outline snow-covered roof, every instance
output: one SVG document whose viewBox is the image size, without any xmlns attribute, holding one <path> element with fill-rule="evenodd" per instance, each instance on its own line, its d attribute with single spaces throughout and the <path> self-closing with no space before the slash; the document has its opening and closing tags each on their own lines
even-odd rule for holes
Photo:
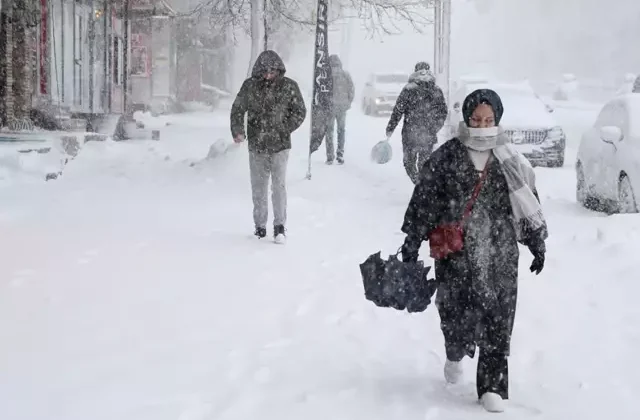
<svg viewBox="0 0 640 420">
<path fill-rule="evenodd" d="M 202 3 L 202 0 L 163 0 L 174 10 L 179 14 L 192 12 L 196 7 Z"/>
<path fill-rule="evenodd" d="M 154 8 L 158 11 L 162 13 L 167 13 L 171 15 L 176 15 L 176 10 L 173 3 L 181 4 L 180 3 L 187 0 L 139 0 L 137 1 L 133 0 L 130 7 L 134 10 L 153 10 Z"/>
</svg>

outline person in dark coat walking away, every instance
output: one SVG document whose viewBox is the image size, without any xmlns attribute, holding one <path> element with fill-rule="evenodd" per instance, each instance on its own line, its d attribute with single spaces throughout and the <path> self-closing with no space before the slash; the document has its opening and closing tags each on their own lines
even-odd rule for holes
<svg viewBox="0 0 640 420">
<path fill-rule="evenodd" d="M 430 65 L 425 62 L 418 62 L 415 67 L 414 73 L 410 76 L 408 84 L 404 87 L 397 99 L 386 129 L 386 135 L 388 140 L 404 115 L 404 122 L 402 130 L 403 162 L 407 173 L 412 182 L 416 185 L 420 170 L 432 152 L 437 140 L 437 133 L 444 125 L 448 113 L 443 91 L 436 85 L 434 76 L 430 71 Z"/>
<path fill-rule="evenodd" d="M 343 69 L 341 59 L 336 55 L 330 55 L 329 60 L 332 72 L 333 86 L 333 115 L 328 124 L 326 136 L 326 146 L 327 164 L 333 164 L 336 157 L 333 138 L 336 120 L 337 122 L 337 135 L 338 139 L 337 156 L 337 160 L 338 164 L 344 164 L 345 129 L 346 121 L 346 113 L 350 108 L 355 96 L 355 88 L 351 76 L 347 71 Z"/>
<path fill-rule="evenodd" d="M 286 68 L 282 60 L 275 51 L 267 50 L 259 55 L 253 68 L 251 77 L 244 82 L 232 106 L 230 117 L 231 133 L 235 142 L 242 142 L 245 138 L 245 114 L 247 114 L 247 134 L 253 204 L 253 215 L 255 227 L 255 235 L 259 238 L 263 238 L 267 235 L 266 227 L 268 216 L 268 191 L 269 179 L 272 178 L 272 202 L 274 214 L 274 239 L 279 243 L 284 242 L 287 211 L 286 173 L 289 151 L 291 147 L 291 134 L 305 121 L 306 109 L 298 84 L 290 78 L 285 77 Z"/>
<path fill-rule="evenodd" d="M 476 384 L 478 397 L 487 411 L 499 412 L 504 410 L 504 400 L 508 399 L 508 358 L 516 307 L 518 279 L 519 242 L 527 246 L 534 257 L 530 270 L 538 274 L 543 270 L 545 259 L 547 228 L 535 186 L 535 174 L 529 162 L 510 145 L 499 123 L 503 113 L 503 105 L 498 95 L 491 89 L 474 90 L 464 101 L 462 111 L 464 120 L 460 125 L 460 136 L 446 142 L 432 154 L 423 167 L 406 212 L 402 230 L 407 235 L 402 250 L 403 261 L 417 261 L 421 242 L 429 240 L 435 267 L 438 286 L 436 302 L 440 317 L 447 359 L 444 369 L 445 379 L 450 383 L 457 383 L 462 375 L 461 359 L 465 356 L 474 357 L 477 345 L 479 349 Z M 454 222 L 462 225 L 462 249 L 444 256 L 434 253 L 437 235 Z"/>
</svg>

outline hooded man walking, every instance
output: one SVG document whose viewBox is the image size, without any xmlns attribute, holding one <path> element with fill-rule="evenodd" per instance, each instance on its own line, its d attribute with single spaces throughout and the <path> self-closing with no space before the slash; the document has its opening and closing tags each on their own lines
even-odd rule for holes
<svg viewBox="0 0 640 420">
<path fill-rule="evenodd" d="M 334 143 L 333 139 L 335 124 L 337 120 L 337 135 L 338 139 L 337 158 L 337 164 L 344 164 L 345 129 L 346 121 L 346 113 L 350 108 L 355 96 L 355 91 L 353 82 L 349 73 L 343 69 L 341 59 L 336 55 L 330 55 L 329 62 L 332 70 L 333 86 L 333 115 L 327 127 L 326 140 L 326 146 L 327 164 L 333 164 L 336 155 L 334 149 Z"/>
<path fill-rule="evenodd" d="M 305 121 L 306 109 L 298 84 L 290 78 L 285 77 L 286 68 L 282 60 L 275 51 L 267 50 L 260 54 L 253 68 L 251 77 L 245 80 L 232 106 L 230 117 L 231 133 L 235 142 L 239 143 L 245 140 L 245 114 L 247 114 L 247 134 L 253 204 L 253 215 L 255 227 L 255 234 L 259 239 L 267 236 L 266 226 L 268 219 L 268 191 L 269 179 L 272 178 L 272 203 L 274 214 L 274 240 L 278 243 L 284 243 L 287 212 L 286 172 L 289 152 L 291 148 L 291 134 Z"/>
<path fill-rule="evenodd" d="M 425 62 L 420 62 L 415 65 L 414 72 L 409 78 L 409 82 L 403 89 L 397 99 L 386 130 L 386 135 L 389 139 L 404 115 L 404 122 L 402 130 L 403 160 L 406 172 L 414 184 L 418 183 L 419 173 L 422 167 L 431 154 L 437 141 L 437 133 L 442 128 L 447 117 L 447 107 L 443 92 L 435 83 L 435 77 L 430 71 L 430 65 Z"/>
</svg>

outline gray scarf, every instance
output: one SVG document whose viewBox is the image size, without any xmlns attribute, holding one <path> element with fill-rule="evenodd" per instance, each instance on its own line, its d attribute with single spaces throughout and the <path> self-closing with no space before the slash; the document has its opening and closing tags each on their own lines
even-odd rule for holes
<svg viewBox="0 0 640 420">
<path fill-rule="evenodd" d="M 489 129 L 469 129 L 465 124 L 460 123 L 458 139 L 468 148 L 478 151 L 491 151 L 500 164 L 508 185 L 514 220 L 518 240 L 524 239 L 526 232 L 543 229 L 543 240 L 547 235 L 547 227 L 540 203 L 534 193 L 535 189 L 535 172 L 529 161 L 512 146 L 501 127 L 493 127 Z"/>
</svg>

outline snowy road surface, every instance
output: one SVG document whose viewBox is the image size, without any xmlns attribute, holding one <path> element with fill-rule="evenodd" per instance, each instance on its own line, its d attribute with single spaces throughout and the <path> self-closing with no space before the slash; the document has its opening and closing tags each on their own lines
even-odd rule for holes
<svg viewBox="0 0 640 420">
<path fill-rule="evenodd" d="M 374 251 L 393 252 L 404 240 L 398 229 L 412 188 L 402 168 L 399 132 L 394 136 L 395 156 L 390 165 L 376 166 L 367 160 L 371 146 L 382 138 L 387 119 L 364 117 L 356 109 L 348 116 L 346 166 L 325 167 L 322 150 L 314 156 L 314 178 L 305 181 L 308 124 L 295 134 L 289 174 L 289 239 L 286 247 L 253 238 L 246 147 L 239 148 L 216 160 L 189 167 L 189 162 L 203 158 L 213 140 L 229 136 L 225 114 L 197 114 L 171 117 L 160 142 L 102 143 L 88 145 L 58 181 L 46 183 L 20 178 L 2 180 L 0 186 L 0 420 L 322 420 L 443 419 L 458 420 L 491 418 L 475 403 L 475 360 L 466 360 L 465 384 L 446 388 L 442 373 L 444 351 L 435 307 L 415 315 L 377 308 L 364 300 L 358 264 Z M 640 370 L 636 359 L 640 338 L 640 317 L 637 252 L 640 248 L 640 215 L 608 217 L 579 208 L 575 201 L 573 163 L 580 132 L 593 119 L 593 111 L 557 110 L 570 137 L 566 167 L 559 169 L 537 169 L 539 186 L 551 230 L 546 270 L 538 278 L 527 272 L 532 256 L 522 250 L 519 302 L 510 366 L 512 400 L 502 419 L 639 419 Z"/>
</svg>

